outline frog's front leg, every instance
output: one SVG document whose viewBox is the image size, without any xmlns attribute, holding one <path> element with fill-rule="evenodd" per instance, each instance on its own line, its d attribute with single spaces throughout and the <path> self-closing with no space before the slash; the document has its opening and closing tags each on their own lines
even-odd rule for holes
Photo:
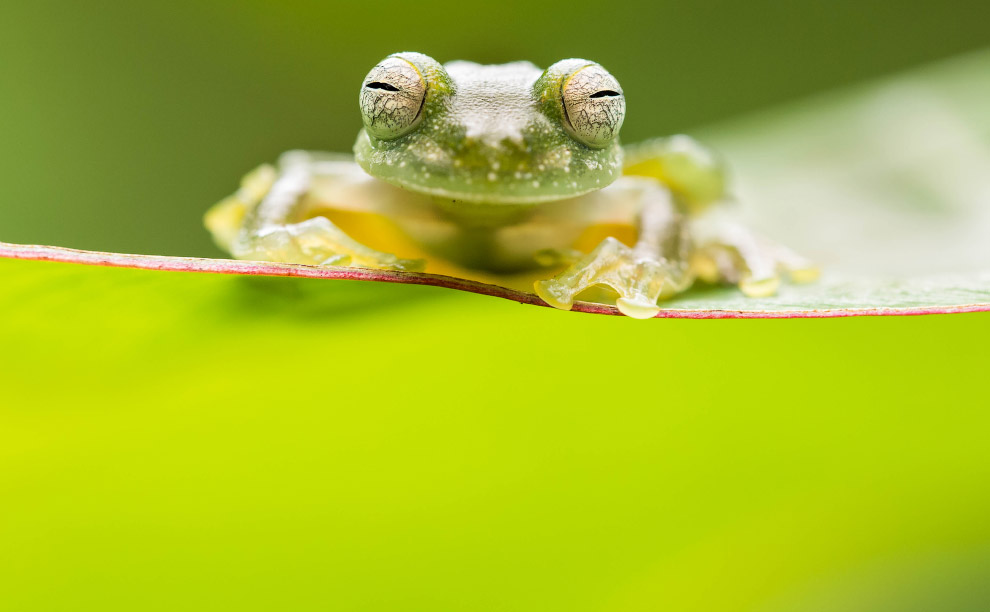
<svg viewBox="0 0 990 612">
<path fill-rule="evenodd" d="M 693 280 L 689 263 L 690 248 L 685 226 L 669 190 L 652 181 L 638 183 L 635 193 L 640 199 L 638 239 L 632 248 L 613 238 L 607 238 L 592 251 L 554 278 L 537 282 L 534 289 L 542 299 L 554 307 L 569 310 L 578 294 L 595 285 L 606 285 L 618 293 L 617 306 L 622 313 L 635 318 L 651 318 L 659 312 L 657 301 L 662 296 L 674 294 L 687 288 Z"/>
<path fill-rule="evenodd" d="M 405 259 L 367 247 L 351 238 L 324 216 L 310 216 L 313 209 L 327 204 L 314 195 L 315 181 L 336 178 L 331 176 L 340 166 L 301 151 L 293 151 L 282 155 L 277 172 L 269 166 L 263 166 L 245 178 L 241 188 L 235 195 L 219 204 L 207 214 L 206 222 L 218 243 L 238 259 L 269 261 L 315 265 L 351 265 L 361 267 L 414 271 L 422 270 L 426 264 L 421 260 Z M 349 178 L 341 175 L 340 182 Z"/>
<path fill-rule="evenodd" d="M 671 189 L 679 208 L 690 216 L 690 232 L 695 249 L 691 256 L 692 267 L 699 278 L 707 282 L 736 284 L 744 294 L 754 297 L 773 295 L 780 283 L 781 274 L 786 274 L 793 282 L 806 282 L 816 279 L 818 272 L 817 267 L 796 253 L 753 232 L 738 222 L 730 219 L 719 203 L 731 199 L 727 189 L 727 169 L 721 156 L 687 136 L 678 135 L 652 140 L 627 148 L 624 174 L 653 178 Z"/>
</svg>

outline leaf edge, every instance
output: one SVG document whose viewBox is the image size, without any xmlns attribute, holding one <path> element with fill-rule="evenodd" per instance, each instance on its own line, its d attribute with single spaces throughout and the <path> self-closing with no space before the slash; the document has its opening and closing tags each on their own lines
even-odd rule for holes
<svg viewBox="0 0 990 612">
<path fill-rule="evenodd" d="M 183 272 L 381 282 L 432 286 L 494 297 L 528 305 L 553 308 L 534 294 L 476 281 L 443 275 L 350 267 L 319 266 L 253 261 L 102 252 L 43 245 L 26 245 L 0 242 L 0 258 L 170 272 Z M 735 318 L 744 319 L 832 318 L 863 316 L 907 316 L 937 314 L 953 314 L 990 311 L 990 303 L 980 303 L 934 306 L 767 310 L 683 309 L 663 307 L 654 318 L 717 319 Z M 581 313 L 622 316 L 616 307 L 598 303 L 577 301 L 571 311 Z"/>
</svg>

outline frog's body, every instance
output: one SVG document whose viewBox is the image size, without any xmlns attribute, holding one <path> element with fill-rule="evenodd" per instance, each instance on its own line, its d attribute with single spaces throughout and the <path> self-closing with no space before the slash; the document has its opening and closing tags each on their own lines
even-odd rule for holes
<svg viewBox="0 0 990 612">
<path fill-rule="evenodd" d="M 592 286 L 608 286 L 617 293 L 619 310 L 634 317 L 655 315 L 659 298 L 686 289 L 697 276 L 738 283 L 749 294 L 774 292 L 780 271 L 807 272 L 812 268 L 790 251 L 758 239 L 738 226 L 709 225 L 703 233 L 693 225 L 698 212 L 725 198 L 724 169 L 717 158 L 685 136 L 656 140 L 624 152 L 617 139 L 626 107 L 619 83 L 599 65 L 583 60 L 564 60 L 543 71 L 526 61 L 488 67 L 460 60 L 443 66 L 421 53 L 399 53 L 384 59 L 366 78 L 359 96 L 365 127 L 358 135 L 353 158 L 296 151 L 284 154 L 277 170 L 265 165 L 246 177 L 239 192 L 208 212 L 207 224 L 220 245 L 239 258 L 323 265 L 350 265 L 406 270 L 448 270 L 436 264 L 444 260 L 461 266 L 461 275 L 473 270 L 506 274 L 536 269 L 538 294 L 551 305 L 568 309 L 577 295 Z M 385 247 L 374 243 L 389 231 L 377 229 L 357 243 L 354 223 L 343 232 L 354 212 L 388 219 L 415 247 L 390 239 Z M 423 259 L 404 259 L 371 247 L 407 250 Z M 601 241 L 588 247 L 589 235 Z"/>
</svg>

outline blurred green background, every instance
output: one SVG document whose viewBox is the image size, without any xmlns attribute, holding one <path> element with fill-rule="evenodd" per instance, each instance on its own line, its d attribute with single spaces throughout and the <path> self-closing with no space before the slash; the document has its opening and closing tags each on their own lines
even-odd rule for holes
<svg viewBox="0 0 990 612">
<path fill-rule="evenodd" d="M 504 2 L 493 5 L 461 2 L 415 2 L 334 3 L 311 0 L 217 2 L 185 0 L 158 2 L 12 0 L 0 8 L 0 128 L 4 202 L 0 209 L 0 240 L 104 250 L 175 255 L 217 255 L 199 220 L 205 207 L 230 193 L 244 172 L 292 147 L 349 151 L 360 125 L 356 97 L 362 77 L 382 57 L 397 50 L 419 50 L 443 61 L 460 58 L 492 63 L 526 58 L 542 66 L 572 55 L 598 60 L 617 76 L 627 93 L 629 108 L 622 135 L 626 142 L 678 132 L 755 109 L 990 44 L 986 3 L 864 0 L 825 3 L 721 0 L 706 2 Z"/>
<path fill-rule="evenodd" d="M 0 261 L 0 610 L 633 610 L 803 612 L 983 611 L 990 607 L 990 462 L 985 375 L 990 318 L 985 314 L 797 321 L 646 321 L 563 313 L 426 287 L 226 277 Z M 391 51 L 413 48 L 443 59 L 552 62 L 568 55 L 598 59 L 620 79 L 630 102 L 624 140 L 683 131 L 989 44 L 988 7 L 977 2 L 685 3 L 450 4 L 381 2 L 347 7 L 315 2 L 34 2 L 5 2 L 0 9 L 0 160 L 3 170 L 0 240 L 143 253 L 218 256 L 200 222 L 205 207 L 232 191 L 243 172 L 291 147 L 348 150 L 359 127 L 356 87 L 370 66 Z"/>
</svg>

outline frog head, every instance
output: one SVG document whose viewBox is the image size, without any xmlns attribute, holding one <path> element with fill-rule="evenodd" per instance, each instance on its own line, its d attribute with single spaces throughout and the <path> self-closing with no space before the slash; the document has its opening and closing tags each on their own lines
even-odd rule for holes
<svg viewBox="0 0 990 612">
<path fill-rule="evenodd" d="M 569 198 L 605 187 L 622 173 L 622 152 L 618 139 L 626 103 L 617 80 L 598 64 L 577 58 L 559 61 L 543 72 L 529 61 L 487 66 L 459 60 L 443 65 L 420 53 L 404 52 L 389 56 L 371 70 L 361 86 L 360 105 L 364 124 L 354 148 L 357 163 L 370 175 L 410 190 L 451 200 L 497 204 L 527 204 Z"/>
</svg>

